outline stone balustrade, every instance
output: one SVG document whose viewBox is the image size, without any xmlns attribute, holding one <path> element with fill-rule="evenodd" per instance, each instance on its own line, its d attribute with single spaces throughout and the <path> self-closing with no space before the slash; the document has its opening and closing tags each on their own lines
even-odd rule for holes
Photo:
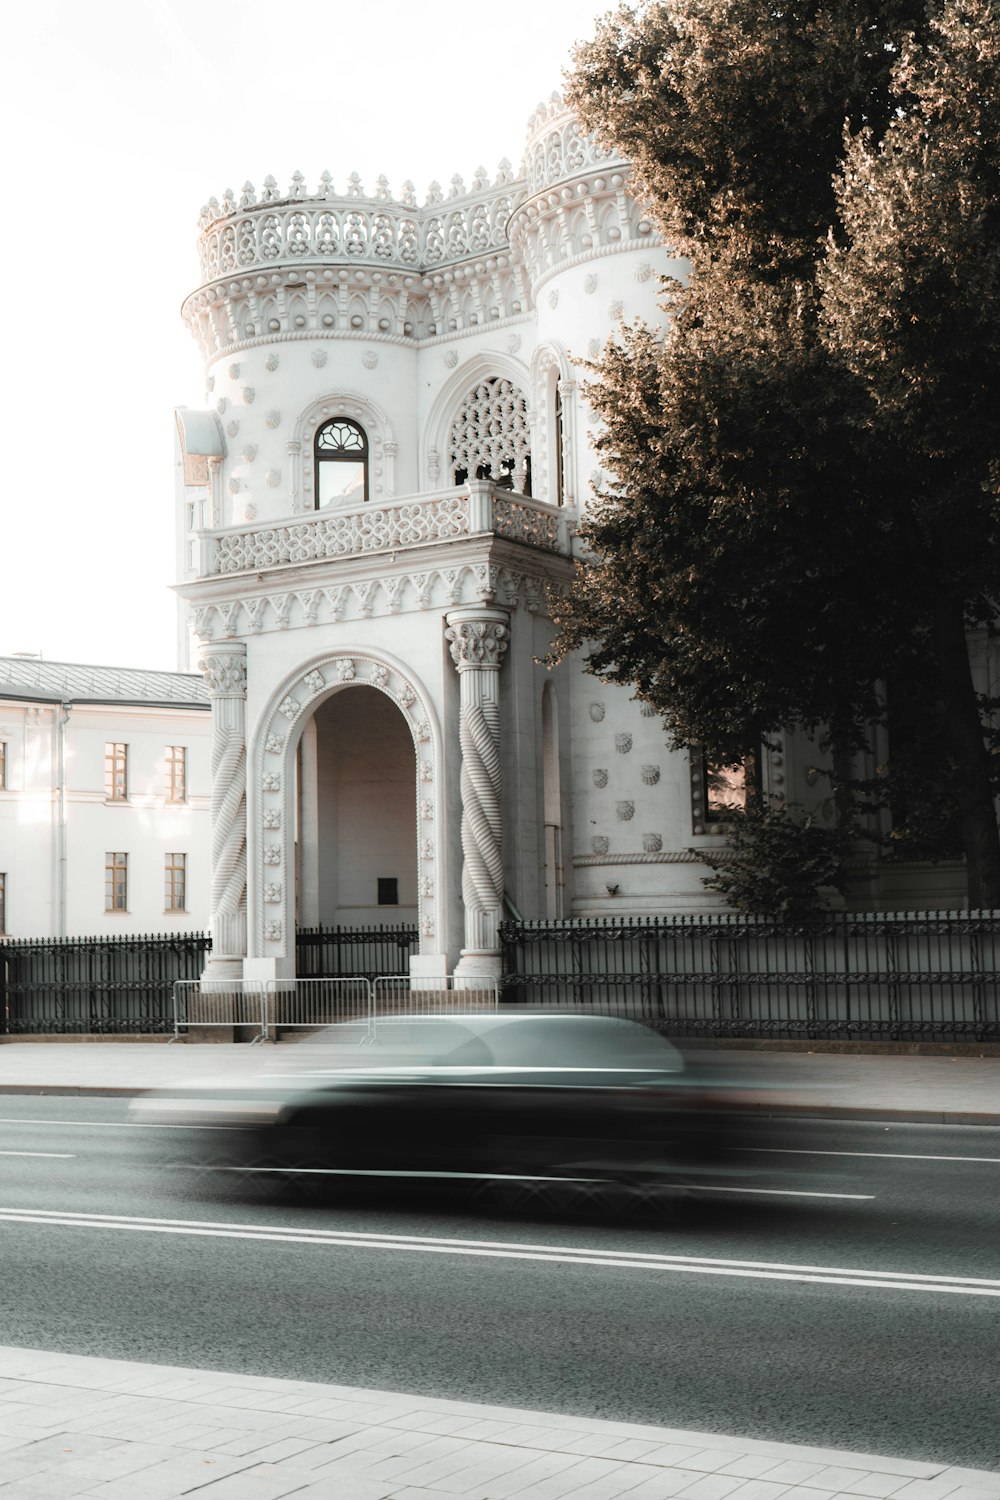
<svg viewBox="0 0 1000 1500">
<path fill-rule="evenodd" d="M 265 571 L 295 565 L 409 549 L 488 533 L 544 551 L 568 555 L 570 550 L 566 515 L 549 504 L 499 488 L 488 482 L 476 482 L 466 486 L 341 509 L 328 509 L 284 518 L 265 525 L 247 525 L 200 532 L 200 575 L 204 577 Z"/>
</svg>

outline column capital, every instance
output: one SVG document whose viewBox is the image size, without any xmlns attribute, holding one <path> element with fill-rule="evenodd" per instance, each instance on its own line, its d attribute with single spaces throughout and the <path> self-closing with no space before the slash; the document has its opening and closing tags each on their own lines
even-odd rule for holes
<svg viewBox="0 0 1000 1500">
<path fill-rule="evenodd" d="M 213 697 L 231 697 L 246 698 L 246 644 L 236 641 L 203 641 L 198 649 L 199 667 Z"/>
<path fill-rule="evenodd" d="M 474 607 L 448 612 L 446 616 L 447 625 L 446 634 L 454 664 L 460 673 L 471 670 L 486 671 L 498 671 L 510 640 L 510 616 L 506 610 L 486 607 Z"/>
</svg>

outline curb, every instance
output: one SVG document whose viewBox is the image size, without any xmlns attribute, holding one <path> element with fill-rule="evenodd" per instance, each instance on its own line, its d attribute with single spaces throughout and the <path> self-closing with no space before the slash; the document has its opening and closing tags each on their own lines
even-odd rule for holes
<svg viewBox="0 0 1000 1500">
<path fill-rule="evenodd" d="M 933 1110 L 902 1107 L 877 1107 L 828 1105 L 813 1103 L 784 1103 L 747 1099 L 721 1106 L 728 1113 L 780 1118 L 807 1118 L 944 1125 L 1000 1127 L 1000 1112 L 953 1110 Z M 13 1095 L 63 1097 L 107 1097 L 134 1098 L 156 1089 L 156 1085 L 146 1088 L 105 1085 L 64 1085 L 0 1084 L 0 1095 Z"/>
</svg>

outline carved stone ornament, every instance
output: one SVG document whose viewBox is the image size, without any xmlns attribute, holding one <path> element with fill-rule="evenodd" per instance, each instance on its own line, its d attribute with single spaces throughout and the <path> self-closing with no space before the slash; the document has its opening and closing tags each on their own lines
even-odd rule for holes
<svg viewBox="0 0 1000 1500">
<path fill-rule="evenodd" d="M 224 414 L 228 406 L 228 399 L 224 396 L 217 401 L 216 406 L 217 411 L 220 415 Z"/>
<path fill-rule="evenodd" d="M 241 491 L 242 485 L 242 481 L 236 477 L 231 477 L 228 481 L 228 488 L 231 494 L 236 495 Z"/>
<path fill-rule="evenodd" d="M 424 782 L 431 782 L 433 779 L 433 768 L 430 762 L 426 761 L 421 761 L 420 766 L 420 779 Z"/>
<path fill-rule="evenodd" d="M 434 933 L 434 922 L 432 917 L 428 914 L 423 917 L 421 921 L 421 932 L 424 937 L 431 937 Z"/>
<path fill-rule="evenodd" d="M 354 661 L 348 658 L 343 658 L 337 663 L 338 678 L 341 683 L 355 681 L 355 666 Z"/>
<path fill-rule="evenodd" d="M 444 356 L 444 362 L 447 367 L 452 369 L 456 367 L 458 363 L 458 353 L 454 350 L 448 350 Z"/>
<path fill-rule="evenodd" d="M 265 360 L 265 367 L 270 372 L 274 372 L 279 366 L 280 360 L 277 352 L 271 350 L 268 354 Z"/>
<path fill-rule="evenodd" d="M 213 374 L 207 377 L 206 384 L 207 390 L 210 394 L 214 391 L 215 383 L 215 378 Z"/>
<path fill-rule="evenodd" d="M 609 318 L 615 321 L 621 320 L 623 316 L 623 303 L 619 300 L 615 300 L 610 303 L 608 309 L 608 314 Z"/>
<path fill-rule="evenodd" d="M 599 789 L 605 788 L 608 783 L 608 771 L 603 768 L 598 768 L 593 770 L 592 774 L 594 786 Z"/>
<path fill-rule="evenodd" d="M 408 709 L 416 700 L 416 693 L 410 684 L 406 682 L 400 690 L 399 695 L 399 700 L 403 707 Z"/>
<path fill-rule="evenodd" d="M 238 419 L 231 419 L 226 428 L 228 434 L 231 438 L 235 438 L 239 431 L 240 423 Z"/>
<path fill-rule="evenodd" d="M 446 630 L 446 637 L 450 644 L 450 652 L 456 668 L 460 671 L 478 667 L 490 670 L 499 669 L 509 642 L 509 627 L 505 624 L 493 620 L 482 621 L 474 620 L 457 623 Z"/>
<path fill-rule="evenodd" d="M 634 815 L 635 809 L 634 802 L 630 800 L 624 800 L 616 802 L 616 810 L 617 816 L 620 821 L 630 821 Z"/>
<path fill-rule="evenodd" d="M 425 898 L 433 898 L 433 881 L 430 875 L 424 875 L 420 882 L 420 894 Z"/>
<path fill-rule="evenodd" d="M 263 860 L 265 865 L 274 866 L 280 864 L 281 860 L 281 849 L 279 845 L 273 844 L 269 844 L 264 847 Z"/>
<path fill-rule="evenodd" d="M 642 836 L 642 846 L 645 853 L 658 853 L 662 851 L 662 835 L 654 833 L 644 833 Z"/>
<path fill-rule="evenodd" d="M 279 710 L 284 716 L 290 720 L 294 718 L 299 710 L 299 702 L 290 696 L 286 696 L 279 706 Z"/>
<path fill-rule="evenodd" d="M 244 459 L 248 464 L 253 463 L 257 455 L 257 445 L 249 444 L 243 448 L 243 455 Z"/>
<path fill-rule="evenodd" d="M 643 765 L 641 768 L 641 778 L 644 784 L 651 786 L 658 783 L 660 779 L 660 767 L 655 765 Z"/>
<path fill-rule="evenodd" d="M 609 837 L 597 835 L 592 838 L 592 848 L 595 855 L 606 855 L 609 850 Z"/>
<path fill-rule="evenodd" d="M 362 364 L 366 369 L 371 370 L 375 368 L 378 364 L 378 354 L 372 350 L 367 350 L 362 356 Z"/>
<path fill-rule="evenodd" d="M 432 840 L 424 838 L 420 844 L 420 854 L 422 859 L 431 861 L 434 857 L 434 845 Z"/>
<path fill-rule="evenodd" d="M 652 273 L 652 266 L 647 262 L 641 262 L 635 267 L 634 276 L 636 282 L 643 283 L 648 280 Z"/>
<path fill-rule="evenodd" d="M 422 799 L 420 806 L 421 819 L 429 821 L 434 819 L 434 805 L 432 799 Z"/>
<path fill-rule="evenodd" d="M 305 685 L 311 692 L 316 693 L 320 692 L 326 684 L 323 674 L 317 669 L 314 669 L 305 674 L 303 681 Z"/>
<path fill-rule="evenodd" d="M 269 410 L 265 416 L 265 425 L 269 428 L 274 429 L 279 426 L 281 419 L 280 411 L 274 410 Z"/>
<path fill-rule="evenodd" d="M 605 705 L 601 702 L 592 702 L 589 706 L 589 714 L 592 721 L 597 722 L 603 721 L 605 714 Z"/>
<path fill-rule="evenodd" d="M 657 716 L 657 711 L 654 706 L 645 702 L 640 705 L 640 713 L 643 718 L 651 718 Z"/>
<path fill-rule="evenodd" d="M 280 485 L 281 479 L 281 472 L 279 469 L 271 468 L 265 472 L 265 479 L 269 488 L 276 488 Z"/>
<path fill-rule="evenodd" d="M 512 334 L 508 339 L 506 345 L 507 351 L 511 354 L 516 354 L 520 349 L 522 340 L 520 335 L 516 334 Z"/>
<path fill-rule="evenodd" d="M 596 274 L 592 273 L 585 276 L 583 286 L 586 294 L 593 294 L 596 290 L 598 283 L 598 278 Z"/>
<path fill-rule="evenodd" d="M 278 882 L 267 882 L 264 888 L 264 898 L 266 903 L 271 904 L 277 904 L 281 902 L 282 896 L 282 885 Z"/>
<path fill-rule="evenodd" d="M 229 375 L 231 379 L 235 380 L 239 379 L 240 367 L 239 363 L 232 363 L 229 367 Z"/>
<path fill-rule="evenodd" d="M 263 827 L 268 830 L 275 830 L 281 827 L 281 813 L 280 809 L 266 809 L 263 814 Z"/>
<path fill-rule="evenodd" d="M 215 695 L 234 696 L 244 696 L 246 689 L 246 666 L 245 655 L 239 654 L 221 653 L 203 656 L 201 660 L 201 669 L 210 692 Z"/>
<path fill-rule="evenodd" d="M 552 289 L 548 295 L 548 305 L 553 311 L 557 307 L 559 298 L 559 293 L 557 289 Z"/>
<path fill-rule="evenodd" d="M 262 779 L 262 790 L 265 792 L 276 792 L 280 790 L 280 777 L 275 773 L 266 773 Z"/>
<path fill-rule="evenodd" d="M 257 506 L 252 502 L 248 502 L 244 509 L 245 518 L 249 521 L 251 521 L 255 519 L 257 515 Z"/>
<path fill-rule="evenodd" d="M 631 733 L 626 732 L 615 734 L 615 751 L 621 754 L 627 754 L 632 750 L 633 740 Z"/>
<path fill-rule="evenodd" d="M 284 751 L 285 740 L 284 736 L 277 734 L 271 733 L 266 736 L 265 748 L 268 753 L 280 755 Z"/>
<path fill-rule="evenodd" d="M 588 355 L 592 358 L 597 358 L 601 351 L 601 343 L 598 338 L 593 337 L 588 340 L 587 349 Z"/>
<path fill-rule="evenodd" d="M 251 386 L 245 386 L 242 391 L 242 398 L 245 404 L 248 405 L 252 404 L 255 398 L 255 388 Z"/>
<path fill-rule="evenodd" d="M 282 936 L 282 923 L 278 920 L 271 920 L 266 923 L 265 930 L 265 936 L 268 941 L 280 941 Z"/>
<path fill-rule="evenodd" d="M 314 348 L 311 352 L 311 362 L 317 369 L 325 367 L 328 361 L 328 352 L 322 348 Z"/>
</svg>

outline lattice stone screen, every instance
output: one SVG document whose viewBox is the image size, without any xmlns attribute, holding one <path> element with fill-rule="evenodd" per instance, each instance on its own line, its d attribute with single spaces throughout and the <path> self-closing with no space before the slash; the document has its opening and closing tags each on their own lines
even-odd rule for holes
<svg viewBox="0 0 1000 1500">
<path fill-rule="evenodd" d="M 509 484 L 519 493 L 530 494 L 530 435 L 526 396 L 512 381 L 492 376 L 478 384 L 465 398 L 453 424 L 450 439 L 450 462 L 453 483 L 458 484 L 468 479 L 490 479 L 499 484 Z"/>
</svg>

